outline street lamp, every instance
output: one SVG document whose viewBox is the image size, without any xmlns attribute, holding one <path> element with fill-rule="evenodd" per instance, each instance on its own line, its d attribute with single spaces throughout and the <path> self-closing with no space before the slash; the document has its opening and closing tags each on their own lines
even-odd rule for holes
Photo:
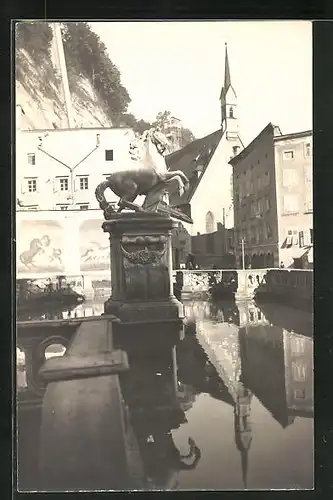
<svg viewBox="0 0 333 500">
<path fill-rule="evenodd" d="M 242 238 L 241 241 L 242 258 L 242 269 L 245 270 L 245 238 Z"/>
</svg>

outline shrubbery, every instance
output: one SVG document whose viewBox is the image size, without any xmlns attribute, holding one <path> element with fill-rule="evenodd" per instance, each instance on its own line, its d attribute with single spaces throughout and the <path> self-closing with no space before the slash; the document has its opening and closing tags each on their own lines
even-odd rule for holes
<svg viewBox="0 0 333 500">
<path fill-rule="evenodd" d="M 104 103 L 111 119 L 126 112 L 130 99 L 127 89 L 121 83 L 120 73 L 116 65 L 113 64 L 108 55 L 104 44 L 94 32 L 93 33 L 87 23 L 81 22 L 78 23 L 72 22 L 62 24 L 62 30 L 65 56 L 68 72 L 73 72 L 80 75 L 81 74 L 88 78 L 94 88 L 97 92 Z"/>
</svg>

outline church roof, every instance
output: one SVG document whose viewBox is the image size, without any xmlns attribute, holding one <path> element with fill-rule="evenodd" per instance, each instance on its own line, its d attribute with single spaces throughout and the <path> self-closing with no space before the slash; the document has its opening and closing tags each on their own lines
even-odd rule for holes
<svg viewBox="0 0 333 500">
<path fill-rule="evenodd" d="M 180 197 L 178 191 L 170 192 L 169 199 L 170 205 L 175 206 L 190 202 L 211 159 L 223 135 L 223 130 L 220 129 L 205 137 L 194 141 L 185 147 L 167 156 L 165 160 L 170 171 L 181 170 L 186 174 L 190 182 L 190 189 L 181 196 Z"/>
</svg>

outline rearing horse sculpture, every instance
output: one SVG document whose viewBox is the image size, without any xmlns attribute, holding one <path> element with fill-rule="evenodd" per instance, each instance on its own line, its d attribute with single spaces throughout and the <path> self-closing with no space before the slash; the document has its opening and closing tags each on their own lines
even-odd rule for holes
<svg viewBox="0 0 333 500">
<path fill-rule="evenodd" d="M 108 188 L 120 198 L 118 204 L 118 213 L 125 208 L 130 208 L 136 211 L 156 211 L 159 203 L 162 199 L 167 190 L 168 185 L 173 181 L 177 182 L 180 196 L 189 188 L 189 181 L 186 175 L 180 170 L 172 171 L 168 171 L 164 156 L 169 152 L 170 148 L 169 142 L 163 134 L 154 128 L 143 133 L 140 143 L 141 147 L 141 158 L 129 160 L 128 168 L 111 174 L 106 180 L 98 185 L 95 191 L 96 198 L 102 210 L 106 219 L 110 218 L 115 212 L 114 208 L 108 203 L 103 192 Z M 133 203 L 139 194 L 146 196 L 142 207 Z"/>
</svg>

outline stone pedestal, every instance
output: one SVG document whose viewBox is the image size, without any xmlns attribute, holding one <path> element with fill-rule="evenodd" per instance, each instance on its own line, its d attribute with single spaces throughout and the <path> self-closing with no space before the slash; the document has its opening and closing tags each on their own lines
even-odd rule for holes
<svg viewBox="0 0 333 500">
<path fill-rule="evenodd" d="M 138 323 L 147 323 L 172 322 L 181 320 L 184 316 L 182 304 L 173 296 L 171 231 L 174 226 L 172 219 L 153 213 L 138 213 L 118 213 L 110 220 L 104 222 L 102 227 L 110 236 L 111 276 L 112 296 L 105 304 L 105 314 L 115 314 L 123 324 Z"/>
</svg>

